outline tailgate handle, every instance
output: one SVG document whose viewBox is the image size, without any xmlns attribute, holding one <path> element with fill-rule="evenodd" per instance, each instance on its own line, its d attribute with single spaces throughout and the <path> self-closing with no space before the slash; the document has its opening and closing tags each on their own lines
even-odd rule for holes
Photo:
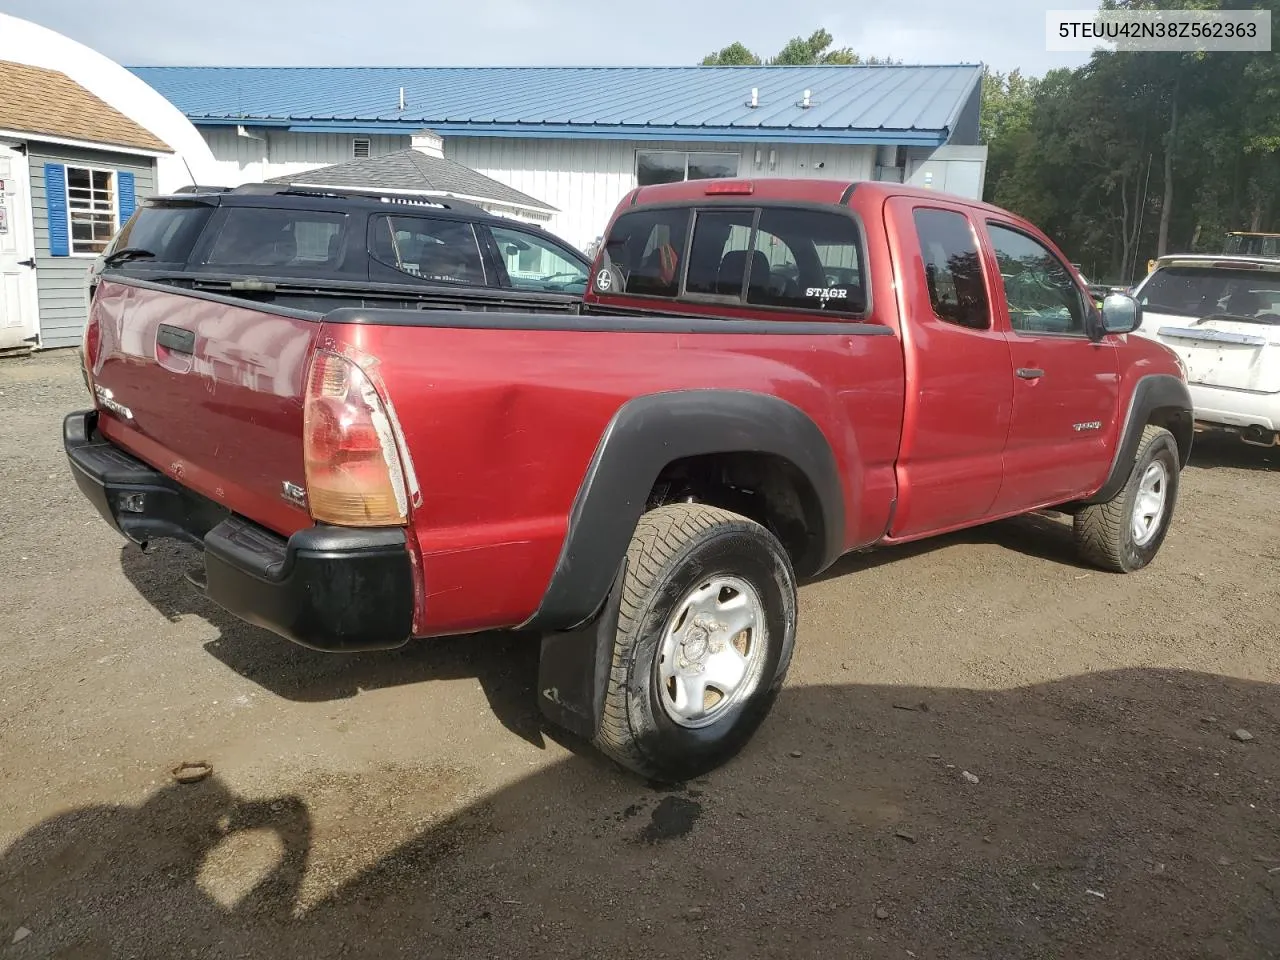
<svg viewBox="0 0 1280 960">
<path fill-rule="evenodd" d="M 190 355 L 194 353 L 195 341 L 195 335 L 194 331 L 172 326 L 165 324 L 159 324 L 156 341 L 158 346 L 162 346 L 173 352 Z"/>
<path fill-rule="evenodd" d="M 1035 368 L 1016 368 L 1016 374 L 1019 378 L 1027 380 L 1034 380 L 1042 378 L 1045 375 L 1043 369 Z"/>
</svg>

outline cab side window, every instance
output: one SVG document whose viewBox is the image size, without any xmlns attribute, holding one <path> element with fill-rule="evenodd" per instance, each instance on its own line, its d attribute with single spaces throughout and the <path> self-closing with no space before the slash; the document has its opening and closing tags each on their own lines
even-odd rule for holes
<svg viewBox="0 0 1280 960">
<path fill-rule="evenodd" d="M 1061 261 L 1040 242 L 1020 232 L 993 222 L 987 222 L 988 229 L 1002 277 L 1012 327 L 1015 332 L 1030 334 L 1048 334 L 1085 336 L 1085 304 L 1080 290 Z"/>
<path fill-rule="evenodd" d="M 973 329 L 988 329 L 990 325 L 990 309 L 977 242 L 969 218 L 955 211 L 918 207 L 913 215 L 920 246 L 926 283 L 935 316 L 942 321 Z"/>
<path fill-rule="evenodd" d="M 487 281 L 474 226 L 466 222 L 411 216 L 379 216 L 371 219 L 370 252 L 375 260 L 417 279 L 433 282 L 482 285 Z"/>
<path fill-rule="evenodd" d="M 550 241 L 525 231 L 490 225 L 490 232 L 503 259 L 511 286 L 517 289 L 580 293 L 586 288 L 587 269 L 578 262 L 570 258 Z"/>
</svg>

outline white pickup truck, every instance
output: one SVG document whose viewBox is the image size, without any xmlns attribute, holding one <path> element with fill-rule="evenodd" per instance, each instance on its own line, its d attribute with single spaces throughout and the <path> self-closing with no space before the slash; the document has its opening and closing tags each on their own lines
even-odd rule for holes
<svg viewBox="0 0 1280 960">
<path fill-rule="evenodd" d="M 1141 327 L 1134 333 L 1160 342 L 1175 351 L 1185 366 L 1198 429 L 1232 432 L 1246 442 L 1263 446 L 1280 445 L 1280 257 L 1178 254 L 1162 257 L 1133 293 L 1143 308 Z"/>
</svg>

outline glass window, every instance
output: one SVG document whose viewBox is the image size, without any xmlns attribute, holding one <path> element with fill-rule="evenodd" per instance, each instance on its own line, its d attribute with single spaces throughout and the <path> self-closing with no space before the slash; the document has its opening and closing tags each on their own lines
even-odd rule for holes
<svg viewBox="0 0 1280 960">
<path fill-rule="evenodd" d="M 741 298 L 751 249 L 752 226 L 755 219 L 755 210 L 730 210 L 700 211 L 696 214 L 685 289 L 686 294 Z"/>
<path fill-rule="evenodd" d="M 210 266 L 303 268 L 312 273 L 318 268 L 338 269 L 343 253 L 342 239 L 348 218 L 343 214 L 326 212 L 248 207 L 224 207 L 224 220 L 204 262 Z"/>
<path fill-rule="evenodd" d="M 732 178 L 738 176 L 739 156 L 733 153 L 690 153 L 670 151 L 638 151 L 636 166 L 637 184 L 642 186 L 701 179 Z"/>
<path fill-rule="evenodd" d="M 1208 267 L 1175 267 L 1158 268 L 1140 289 L 1139 301 L 1145 309 L 1153 312 L 1198 318 L 1222 314 L 1248 319 L 1271 316 L 1270 323 L 1280 320 L 1280 275 L 1268 272 Z"/>
<path fill-rule="evenodd" d="M 209 219 L 212 209 L 203 205 L 156 205 L 145 202 L 124 226 L 111 246 L 111 250 L 120 250 L 127 247 L 151 252 L 154 256 L 144 261 L 130 261 L 120 264 L 118 268 L 127 269 L 131 264 L 146 263 L 185 263 L 193 244 Z"/>
<path fill-rule="evenodd" d="M 680 272 L 686 241 L 690 212 L 687 208 L 670 209 L 648 209 L 627 213 L 618 217 L 606 241 L 602 263 L 616 288 L 599 287 L 601 293 L 619 293 L 675 298 L 678 293 Z"/>
<path fill-rule="evenodd" d="M 582 293 L 585 289 L 588 274 L 587 269 L 579 261 L 572 259 L 552 242 L 524 231 L 491 226 L 490 231 L 504 261 L 512 288 L 558 292 Z"/>
<path fill-rule="evenodd" d="M 70 225 L 70 252 L 74 255 L 96 255 L 102 253 L 118 229 L 118 221 L 115 194 L 115 175 L 112 171 L 66 166 L 67 205 Z"/>
<path fill-rule="evenodd" d="M 927 287 L 935 315 L 943 321 L 974 329 L 987 329 L 990 325 L 990 311 L 977 244 L 969 219 L 956 211 L 922 208 L 916 210 L 913 217 L 920 245 Z"/>
<path fill-rule="evenodd" d="M 732 178 L 737 176 L 738 170 L 738 158 L 737 154 L 717 153 L 692 153 L 687 155 L 687 180 L 726 178 Z"/>
<path fill-rule="evenodd" d="M 478 243 L 473 226 L 468 222 L 409 216 L 380 216 L 373 219 L 371 235 L 371 254 L 378 260 L 410 276 L 434 282 L 482 285 L 487 281 Z"/>
<path fill-rule="evenodd" d="M 1065 265 L 1043 245 L 1025 234 L 991 223 L 987 224 L 1003 281 L 1012 329 L 1019 332 L 1085 335 L 1084 315 L 1085 305 L 1081 294 Z"/>
<path fill-rule="evenodd" d="M 685 177 L 685 154 L 666 152 L 638 152 L 637 157 L 637 184 L 643 186 L 683 181 Z"/>
<path fill-rule="evenodd" d="M 749 303 L 795 309 L 860 313 L 866 309 L 866 296 L 862 278 L 862 263 L 859 233 L 852 217 L 839 213 L 781 208 L 764 208 L 761 212 L 756 237 L 747 297 Z"/>
</svg>

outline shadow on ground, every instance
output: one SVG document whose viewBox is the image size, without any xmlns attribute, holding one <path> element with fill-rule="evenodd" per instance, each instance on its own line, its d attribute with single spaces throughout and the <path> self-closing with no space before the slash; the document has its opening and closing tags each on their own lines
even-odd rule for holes
<svg viewBox="0 0 1280 960">
<path fill-rule="evenodd" d="M 316 702 L 352 698 L 362 691 L 411 684 L 465 678 L 477 678 L 495 715 L 507 729 L 536 746 L 543 746 L 540 715 L 534 695 L 539 644 L 535 635 L 510 632 L 433 640 L 429 643 L 410 643 L 400 650 L 367 654 L 328 654 L 302 648 L 265 630 L 244 623 L 198 593 L 177 572 L 198 563 L 198 554 L 172 541 L 155 542 L 145 554 L 132 543 L 121 548 L 120 561 L 123 572 L 144 599 L 172 621 L 187 615 L 199 616 L 217 629 L 220 637 L 205 644 L 206 651 L 234 671 L 276 695 L 294 701 Z"/>
<path fill-rule="evenodd" d="M 281 960 L 339 957 L 690 957 L 1263 958 L 1280 956 L 1280 702 L 1276 687 L 1187 672 L 1129 669 L 1000 692 L 855 686 L 786 689 L 766 726 L 738 759 L 701 781 L 662 794 L 597 763 L 573 755 L 481 800 L 468 800 L 387 848 L 385 814 L 442 785 L 440 772 L 389 768 L 341 781 L 301 778 L 280 797 L 244 797 L 219 780 L 162 789 L 136 806 L 92 807 L 56 815 L 18 839 L 0 858 L 0 954 L 27 957 L 264 957 Z M 273 859 L 257 874 L 218 854 L 247 831 Z M 10 949 L 9 936 L 20 924 L 32 934 Z M 1238 726 L 1254 734 L 1249 744 L 1230 738 Z"/>
<path fill-rule="evenodd" d="M 1280 467 L 1280 447 L 1263 447 L 1247 444 L 1232 436 L 1219 434 L 1201 433 L 1194 438 L 1191 457 L 1187 467 L 1204 469 L 1227 468 L 1271 472 Z"/>
</svg>

